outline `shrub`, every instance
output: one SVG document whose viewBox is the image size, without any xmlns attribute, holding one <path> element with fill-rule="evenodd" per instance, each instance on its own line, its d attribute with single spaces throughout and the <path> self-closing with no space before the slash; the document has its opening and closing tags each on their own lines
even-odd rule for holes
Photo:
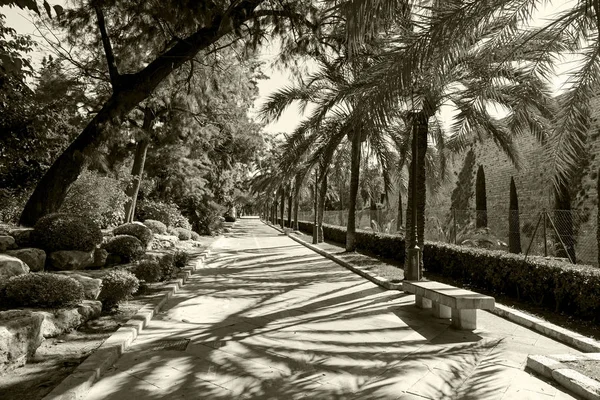
<svg viewBox="0 0 600 400">
<path fill-rule="evenodd" d="M 129 298 L 134 293 L 139 289 L 139 281 L 137 277 L 130 272 L 122 270 L 114 270 L 106 274 L 102 279 L 102 289 L 98 298 L 102 302 L 104 310 L 110 310 L 116 307 L 118 303 Z"/>
<path fill-rule="evenodd" d="M 179 239 L 180 240 L 190 240 L 192 235 L 190 230 L 182 228 L 174 228 L 174 232 Z"/>
<path fill-rule="evenodd" d="M 140 241 L 145 249 L 153 238 L 153 234 L 150 228 L 141 223 L 133 222 L 135 223 L 128 223 L 120 226 L 114 229 L 113 232 L 116 235 L 128 235 L 133 236 L 140 240 Z"/>
<path fill-rule="evenodd" d="M 110 239 L 103 247 L 108 253 L 117 255 L 121 258 L 123 262 L 129 262 L 137 260 L 145 254 L 145 251 L 140 240 L 134 236 L 128 235 L 118 235 Z"/>
<path fill-rule="evenodd" d="M 148 260 L 143 260 L 135 267 L 134 272 L 135 276 L 140 280 L 151 283 L 161 281 L 163 277 L 162 267 L 157 260 L 151 259 L 146 259 Z"/>
<path fill-rule="evenodd" d="M 193 196 L 189 196 L 185 201 L 183 208 L 186 215 L 188 215 L 192 224 L 192 230 L 204 235 L 214 235 L 223 229 L 221 215 L 226 211 L 224 207 L 213 201 L 207 200 L 203 197 Z"/>
<path fill-rule="evenodd" d="M 177 251 L 174 255 L 174 265 L 179 268 L 184 268 L 190 260 L 190 256 L 187 252 L 183 251 Z"/>
<path fill-rule="evenodd" d="M 226 215 L 224 216 L 225 222 L 235 222 L 236 220 L 236 218 L 230 215 Z"/>
<path fill-rule="evenodd" d="M 180 269 L 176 264 L 176 258 L 174 254 L 166 253 L 160 260 L 160 265 L 162 273 L 162 280 L 166 280 L 171 279 L 176 277 Z"/>
<path fill-rule="evenodd" d="M 45 216 L 39 219 L 35 225 L 31 238 L 33 243 L 48 252 L 63 250 L 69 250 L 90 251 L 94 249 L 96 245 L 102 243 L 102 233 L 98 224 L 91 219 L 87 217 L 61 213 L 53 213 Z"/>
<path fill-rule="evenodd" d="M 85 170 L 71 186 L 63 204 L 60 209 L 61 212 L 78 215 L 86 215 L 96 222 L 100 227 L 105 228 L 120 225 L 124 220 L 124 206 L 128 199 L 125 193 L 125 189 L 128 182 L 119 180 L 109 176 L 105 176 L 93 171 Z"/>
<path fill-rule="evenodd" d="M 56 274 L 40 272 L 41 273 L 31 273 L 11 277 L 6 283 L 4 295 L 7 302 L 19 307 L 45 307 L 52 308 L 61 307 L 75 303 L 84 299 L 84 289 L 81 283 L 71 277 Z"/>
<path fill-rule="evenodd" d="M 167 226 L 163 223 L 159 221 L 150 219 L 146 219 L 143 224 L 150 229 L 154 234 L 161 234 L 163 235 L 167 233 Z"/>
<path fill-rule="evenodd" d="M 167 226 L 180 227 L 188 229 L 191 229 L 191 225 L 187 218 L 183 216 L 177 205 L 172 203 L 168 203 L 146 199 L 140 202 L 136 208 L 136 218 L 144 222 L 149 219 L 161 222 Z"/>
<path fill-rule="evenodd" d="M 197 241 L 201 239 L 201 237 L 197 232 L 191 231 L 191 240 Z"/>
</svg>

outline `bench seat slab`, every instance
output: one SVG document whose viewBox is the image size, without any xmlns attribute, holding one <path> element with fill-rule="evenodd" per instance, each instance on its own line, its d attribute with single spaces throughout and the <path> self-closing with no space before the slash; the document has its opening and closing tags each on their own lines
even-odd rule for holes
<svg viewBox="0 0 600 400">
<path fill-rule="evenodd" d="M 403 291 L 427 298 L 431 300 L 435 303 L 439 303 L 451 308 L 464 309 L 493 309 L 495 306 L 495 301 L 493 297 L 484 295 L 464 289 L 456 288 L 452 286 L 433 281 L 403 281 Z"/>
</svg>

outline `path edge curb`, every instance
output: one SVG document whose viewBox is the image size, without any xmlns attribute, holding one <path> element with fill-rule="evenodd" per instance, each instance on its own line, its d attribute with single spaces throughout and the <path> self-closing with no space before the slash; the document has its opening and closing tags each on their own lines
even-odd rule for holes
<svg viewBox="0 0 600 400">
<path fill-rule="evenodd" d="M 164 306 L 169 299 L 183 286 L 195 271 L 201 269 L 207 256 L 211 253 L 211 248 L 224 237 L 221 235 L 201 252 L 199 258 L 193 266 L 187 266 L 183 268 L 177 279 L 166 282 L 161 298 L 157 305 L 145 305 L 121 327 L 114 332 L 73 371 L 41 400 L 83 400 L 92 386 L 121 356 L 147 325 L 150 321 Z"/>
<path fill-rule="evenodd" d="M 586 376 L 562 363 L 547 356 L 537 355 L 531 355 L 527 357 L 527 367 L 545 377 L 553 380 L 568 390 L 587 400 L 600 400 L 600 385 L 597 381 Z"/>
<path fill-rule="evenodd" d="M 494 309 L 486 311 L 511 321 L 517 324 L 534 330 L 546 336 L 575 348 L 585 353 L 595 353 L 600 352 L 600 342 L 546 321 L 542 320 L 530 315 L 502 304 L 496 303 Z M 323 256 L 339 264 L 378 285 L 386 289 L 402 291 L 402 283 L 398 284 L 392 283 L 382 277 L 371 275 L 365 270 L 355 266 L 338 258 L 332 254 L 291 234 L 288 234 L 281 229 L 279 227 L 261 220 L 265 224 L 282 233 L 286 233 L 288 237 Z"/>
</svg>

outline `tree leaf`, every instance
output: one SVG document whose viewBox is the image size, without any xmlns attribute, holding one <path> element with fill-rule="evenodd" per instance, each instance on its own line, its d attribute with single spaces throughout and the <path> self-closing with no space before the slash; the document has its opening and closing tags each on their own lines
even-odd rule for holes
<svg viewBox="0 0 600 400">
<path fill-rule="evenodd" d="M 63 15 L 64 13 L 64 8 L 62 6 L 58 5 L 54 5 L 53 7 L 57 16 L 59 17 Z"/>
<path fill-rule="evenodd" d="M 43 5 L 46 11 L 47 14 L 51 19 L 52 17 L 50 4 L 45 0 L 44 1 Z"/>
</svg>

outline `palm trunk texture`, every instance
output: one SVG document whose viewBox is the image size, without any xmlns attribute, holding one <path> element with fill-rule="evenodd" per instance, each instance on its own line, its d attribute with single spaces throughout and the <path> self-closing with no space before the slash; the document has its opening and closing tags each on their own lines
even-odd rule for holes
<svg viewBox="0 0 600 400">
<path fill-rule="evenodd" d="M 353 132 L 352 136 L 351 157 L 350 197 L 349 202 L 348 221 L 346 235 L 346 251 L 350 252 L 356 250 L 356 206 L 359 184 L 361 149 L 360 132 Z"/>
<path fill-rule="evenodd" d="M 418 112 L 413 117 L 412 122 L 417 130 L 418 140 L 417 157 L 412 156 L 409 172 L 408 198 L 407 202 L 406 221 L 407 249 L 415 245 L 414 239 L 413 212 L 412 213 L 413 201 L 412 194 L 414 181 L 412 162 L 417 162 L 417 186 L 416 191 L 417 203 L 417 222 L 416 226 L 417 232 L 417 243 L 422 251 L 424 243 L 425 212 L 426 196 L 425 159 L 427 149 L 428 127 L 428 118 L 424 112 Z"/>
<path fill-rule="evenodd" d="M 327 169 L 324 168 L 321 175 L 320 180 L 319 200 L 318 209 L 318 235 L 317 239 L 319 243 L 323 242 L 324 240 L 323 224 L 325 203 L 327 192 Z"/>
</svg>

